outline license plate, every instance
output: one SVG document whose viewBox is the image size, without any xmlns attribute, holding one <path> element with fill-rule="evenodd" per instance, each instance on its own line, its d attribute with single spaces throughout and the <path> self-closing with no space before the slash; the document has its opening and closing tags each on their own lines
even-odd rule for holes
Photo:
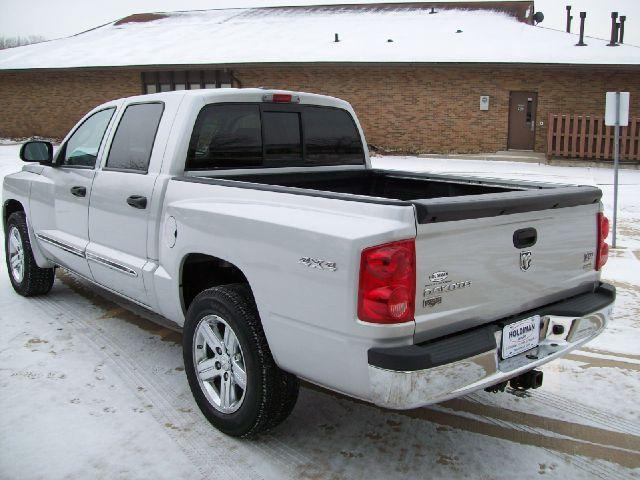
<svg viewBox="0 0 640 480">
<path fill-rule="evenodd" d="M 502 337 L 502 344 L 501 355 L 504 360 L 536 347 L 539 343 L 540 321 L 540 316 L 536 315 L 508 325 L 503 328 Z"/>
</svg>

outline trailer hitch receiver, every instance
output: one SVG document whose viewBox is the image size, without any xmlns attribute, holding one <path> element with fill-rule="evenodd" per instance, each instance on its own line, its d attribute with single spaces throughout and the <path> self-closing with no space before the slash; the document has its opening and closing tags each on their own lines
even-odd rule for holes
<svg viewBox="0 0 640 480">
<path fill-rule="evenodd" d="M 536 389 L 542 386 L 543 380 L 543 372 L 536 370 L 532 370 L 510 380 L 510 386 L 515 389 L 520 390 Z"/>
</svg>

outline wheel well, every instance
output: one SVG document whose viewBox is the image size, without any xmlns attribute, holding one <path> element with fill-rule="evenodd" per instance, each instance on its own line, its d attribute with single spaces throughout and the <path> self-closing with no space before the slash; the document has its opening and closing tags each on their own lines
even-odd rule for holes
<svg viewBox="0 0 640 480">
<path fill-rule="evenodd" d="M 24 212 L 24 209 L 22 205 L 19 201 L 13 199 L 9 199 L 4 203 L 3 208 L 3 225 L 6 229 L 7 222 L 10 215 L 16 212 Z"/>
<path fill-rule="evenodd" d="M 244 283 L 248 285 L 248 281 L 246 277 L 238 267 L 231 263 L 219 258 L 203 254 L 193 253 L 186 256 L 182 265 L 180 279 L 180 286 L 181 300 L 184 313 L 186 314 L 190 304 L 197 294 L 208 288 L 216 286 L 234 283 Z"/>
</svg>

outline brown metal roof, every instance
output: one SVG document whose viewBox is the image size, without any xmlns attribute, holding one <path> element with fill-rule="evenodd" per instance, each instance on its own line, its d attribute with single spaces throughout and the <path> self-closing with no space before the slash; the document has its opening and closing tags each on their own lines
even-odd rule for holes
<svg viewBox="0 0 640 480">
<path fill-rule="evenodd" d="M 506 1 L 497 0 L 493 1 L 452 1 L 386 3 L 352 4 L 344 4 L 268 7 L 262 7 L 265 9 L 275 9 L 282 10 L 303 8 L 307 10 L 320 12 L 325 11 L 331 11 L 336 9 L 367 12 L 395 11 L 400 9 L 431 10 L 432 8 L 436 10 L 455 9 L 460 10 L 487 10 L 505 13 L 513 16 L 522 22 L 531 23 L 534 12 L 534 1 L 530 0 L 524 0 Z"/>
</svg>

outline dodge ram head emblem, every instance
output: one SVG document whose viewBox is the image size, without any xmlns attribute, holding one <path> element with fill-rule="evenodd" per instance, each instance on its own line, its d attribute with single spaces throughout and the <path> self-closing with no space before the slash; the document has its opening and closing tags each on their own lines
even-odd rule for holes
<svg viewBox="0 0 640 480">
<path fill-rule="evenodd" d="M 530 251 L 523 251 L 521 252 L 520 253 L 520 269 L 523 271 L 527 271 L 531 267 L 532 261 L 532 252 Z"/>
</svg>

